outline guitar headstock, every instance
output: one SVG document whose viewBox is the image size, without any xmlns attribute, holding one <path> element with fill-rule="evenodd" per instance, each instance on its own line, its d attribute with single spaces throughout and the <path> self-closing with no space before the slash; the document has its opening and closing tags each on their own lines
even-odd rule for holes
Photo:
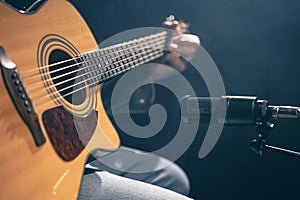
<svg viewBox="0 0 300 200">
<path fill-rule="evenodd" d="M 177 19 L 173 16 L 175 15 L 170 15 L 170 17 L 169 15 L 163 23 L 163 25 L 166 29 L 167 28 L 174 30 L 179 34 L 184 34 L 189 33 L 189 26 L 190 26 L 189 24 L 185 22 L 180 20 L 181 21 L 175 20 Z"/>
</svg>

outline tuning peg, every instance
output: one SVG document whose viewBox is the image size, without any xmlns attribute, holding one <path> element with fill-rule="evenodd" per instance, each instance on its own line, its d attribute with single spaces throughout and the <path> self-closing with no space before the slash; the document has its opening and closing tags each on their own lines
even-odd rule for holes
<svg viewBox="0 0 300 200">
<path fill-rule="evenodd" d="M 184 21 L 179 20 L 181 21 L 176 20 L 175 16 L 173 15 L 169 15 L 166 19 L 163 24 L 164 27 L 175 30 L 179 33 L 181 34 L 184 33 L 188 33 L 189 31 L 189 24 L 184 22 Z"/>
<path fill-rule="evenodd" d="M 169 15 L 166 19 L 166 21 L 170 22 L 174 22 L 175 20 L 175 16 L 173 15 Z"/>
</svg>

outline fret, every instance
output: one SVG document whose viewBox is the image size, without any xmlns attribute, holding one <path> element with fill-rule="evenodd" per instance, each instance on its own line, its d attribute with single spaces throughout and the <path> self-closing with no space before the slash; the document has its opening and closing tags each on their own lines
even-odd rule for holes
<svg viewBox="0 0 300 200">
<path fill-rule="evenodd" d="M 83 61 L 82 67 L 84 70 L 85 77 L 89 86 L 94 86 L 111 78 L 117 75 L 125 72 L 132 68 L 144 63 L 148 62 L 159 57 L 163 55 L 163 47 L 164 47 L 167 35 L 167 32 L 160 32 L 162 33 L 153 34 L 145 37 L 132 40 L 131 41 L 122 43 L 105 48 L 89 52 L 84 54 L 80 57 Z"/>
<path fill-rule="evenodd" d="M 157 58 L 163 55 L 164 54 L 160 51 L 155 51 L 155 52 L 148 54 L 150 55 L 148 59 L 144 59 L 138 63 L 136 64 L 132 63 L 134 64 L 130 65 L 130 67 L 127 66 L 125 70 L 122 71 L 124 72 L 130 69 L 131 68 L 136 67 L 136 66 L 147 62 L 154 58 Z"/>
<path fill-rule="evenodd" d="M 142 43 L 142 48 L 140 47 L 141 50 L 143 47 L 144 51 L 140 51 L 142 52 L 140 53 L 135 54 L 136 59 L 133 59 L 135 60 L 131 62 L 131 59 L 128 59 L 131 64 L 129 67 L 132 68 L 132 64 L 134 66 L 136 66 L 142 63 L 146 63 L 144 62 L 147 61 L 157 57 L 158 56 L 151 56 L 153 55 L 148 53 L 154 51 L 158 48 L 155 49 L 150 46 L 149 48 L 149 44 Z M 163 46 L 162 45 L 160 49 L 162 49 Z M 149 43 L 149 40 L 146 42 Z"/>
</svg>

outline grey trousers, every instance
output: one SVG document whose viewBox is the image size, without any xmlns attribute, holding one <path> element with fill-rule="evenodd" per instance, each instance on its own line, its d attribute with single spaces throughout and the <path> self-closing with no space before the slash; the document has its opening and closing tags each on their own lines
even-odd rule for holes
<svg viewBox="0 0 300 200">
<path fill-rule="evenodd" d="M 165 199 L 171 199 L 186 200 L 191 198 L 186 197 L 189 193 L 190 188 L 188 178 L 182 169 L 176 164 L 172 163 L 166 167 L 160 169 L 160 166 L 166 166 L 166 163 L 170 163 L 167 159 L 151 154 L 144 154 L 144 152 L 126 147 L 121 147 L 119 150 L 104 157 L 96 160 L 86 165 L 86 169 L 88 172 L 83 177 L 79 194 L 79 199 L 104 200 L 127 199 L 137 200 L 142 199 L 152 200 Z M 150 171 L 151 168 L 158 169 L 154 171 Z"/>
</svg>

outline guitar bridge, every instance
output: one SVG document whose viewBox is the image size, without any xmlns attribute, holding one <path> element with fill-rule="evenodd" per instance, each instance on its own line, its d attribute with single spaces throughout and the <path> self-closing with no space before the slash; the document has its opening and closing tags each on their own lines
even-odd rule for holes
<svg viewBox="0 0 300 200">
<path fill-rule="evenodd" d="M 46 140 L 41 129 L 38 119 L 37 115 L 34 110 L 32 103 L 24 87 L 20 78 L 15 64 L 10 60 L 6 54 L 4 49 L 0 43 L 0 64 L 3 80 L 6 86 L 8 92 L 14 105 L 20 116 L 23 120 L 31 132 L 34 139 L 36 145 L 39 146 L 43 144 Z"/>
</svg>

